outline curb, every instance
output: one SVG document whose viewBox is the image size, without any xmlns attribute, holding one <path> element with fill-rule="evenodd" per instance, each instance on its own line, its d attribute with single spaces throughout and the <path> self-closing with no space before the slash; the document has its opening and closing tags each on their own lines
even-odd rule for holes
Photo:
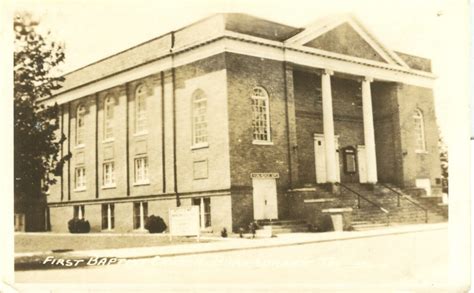
<svg viewBox="0 0 474 293">
<path fill-rule="evenodd" d="M 294 246 L 328 242 L 349 240 L 369 238 L 404 234 L 424 232 L 447 229 L 448 223 L 438 223 L 436 224 L 429 224 L 429 226 L 424 225 L 388 227 L 382 229 L 354 232 L 333 232 L 321 233 L 321 236 L 326 236 L 316 239 L 308 239 L 304 240 L 283 242 L 269 243 L 258 243 L 253 245 L 243 246 L 238 246 L 242 243 L 236 243 L 230 247 L 211 247 L 201 250 L 193 250 L 177 252 L 170 252 L 156 253 L 123 257 L 115 256 L 111 253 L 104 257 L 110 258 L 114 257 L 120 259 L 132 260 L 137 259 L 143 259 L 159 257 L 171 257 L 191 255 L 238 251 L 241 250 L 247 250 L 271 248 Z M 95 257 L 91 250 L 74 251 L 73 254 L 69 253 L 59 254 L 66 257 L 78 259 L 85 259 Z M 38 262 L 32 262 L 30 263 L 22 263 L 15 266 L 15 270 L 33 270 L 38 269 Z M 50 251 L 39 254 L 32 254 L 31 257 L 41 257 L 54 252 Z M 63 269 L 67 267 L 55 267 L 53 268 L 43 268 L 46 269 Z M 14 259 L 21 258 L 20 256 Z"/>
<path fill-rule="evenodd" d="M 372 233 L 368 235 L 348 235 L 344 237 L 338 237 L 326 239 L 318 239 L 285 243 L 277 243 L 240 247 L 222 248 L 218 248 L 200 251 L 176 252 L 157 254 L 138 256 L 133 256 L 125 258 L 127 259 L 141 259 L 157 257 L 170 257 L 190 255 L 199 254 L 203 254 L 234 251 L 245 250 L 272 248 L 292 246 L 337 241 L 341 241 L 386 236 L 396 235 L 420 232 L 425 232 L 437 230 L 442 230 L 447 228 L 447 224 L 442 226 L 430 227 L 426 227 L 418 229 L 413 230 L 399 231 L 372 230 L 369 232 L 380 232 L 378 233 Z M 379 233 L 383 231 L 385 233 Z"/>
</svg>

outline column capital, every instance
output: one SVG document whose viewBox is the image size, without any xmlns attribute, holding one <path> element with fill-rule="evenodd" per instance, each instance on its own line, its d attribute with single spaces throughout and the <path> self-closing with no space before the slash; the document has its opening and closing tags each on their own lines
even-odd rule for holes
<svg viewBox="0 0 474 293">
<path fill-rule="evenodd" d="M 369 82 L 373 82 L 374 78 L 373 80 L 373 77 L 368 76 L 364 76 L 363 79 L 363 81 Z"/>
<path fill-rule="evenodd" d="M 323 69 L 322 73 L 325 74 L 329 75 L 333 75 L 334 73 L 334 71 L 329 69 Z"/>
</svg>

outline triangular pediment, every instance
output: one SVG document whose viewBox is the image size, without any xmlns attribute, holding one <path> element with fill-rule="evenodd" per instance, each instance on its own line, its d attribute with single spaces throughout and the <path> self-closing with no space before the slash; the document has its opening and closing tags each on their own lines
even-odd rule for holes
<svg viewBox="0 0 474 293">
<path fill-rule="evenodd" d="M 351 56 L 366 59 L 388 63 L 376 50 L 355 31 L 349 23 L 346 22 L 314 39 L 304 44 L 304 46 L 308 46 L 314 48 L 332 52 Z"/>
<path fill-rule="evenodd" d="M 360 23 L 353 15 L 342 15 L 344 16 L 331 17 L 317 21 L 317 22 L 307 27 L 301 32 L 285 41 L 287 45 L 310 47 L 316 49 L 342 55 L 384 63 L 406 67 L 408 67 L 404 61 L 395 53 L 383 45 L 364 27 Z"/>
</svg>

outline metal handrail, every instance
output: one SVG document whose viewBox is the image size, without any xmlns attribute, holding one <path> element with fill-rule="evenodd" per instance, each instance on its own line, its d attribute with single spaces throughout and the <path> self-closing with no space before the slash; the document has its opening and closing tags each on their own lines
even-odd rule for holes
<svg viewBox="0 0 474 293">
<path fill-rule="evenodd" d="M 366 201 L 370 203 L 375 206 L 381 210 L 385 213 L 389 213 L 389 211 L 384 208 L 376 203 L 370 200 L 359 193 L 355 191 L 349 187 L 341 183 L 336 183 L 336 185 L 339 185 L 350 191 L 358 196 L 358 204 L 358 208 L 360 208 L 360 200 L 359 198 L 363 198 Z"/>
<path fill-rule="evenodd" d="M 428 223 L 428 209 L 422 206 L 418 203 L 414 201 L 408 197 L 404 194 L 400 192 L 386 184 L 382 183 L 380 184 L 385 187 L 391 191 L 397 194 L 398 198 L 398 206 L 400 206 L 399 199 L 401 197 L 405 199 L 412 204 L 421 209 L 425 212 L 425 223 Z"/>
<path fill-rule="evenodd" d="M 357 206 L 359 210 L 361 208 L 360 203 L 360 198 L 361 198 L 368 202 L 379 209 L 387 215 L 387 225 L 391 224 L 390 223 L 390 212 L 384 208 L 380 205 L 370 200 L 359 193 L 355 191 L 349 187 L 341 183 L 337 182 L 336 185 L 340 185 L 341 186 L 353 193 L 357 195 L 358 204 Z"/>
</svg>

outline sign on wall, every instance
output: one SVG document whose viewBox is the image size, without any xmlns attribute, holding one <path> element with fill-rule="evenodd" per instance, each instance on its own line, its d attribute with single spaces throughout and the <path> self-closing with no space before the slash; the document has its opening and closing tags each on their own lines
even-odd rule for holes
<svg viewBox="0 0 474 293">
<path fill-rule="evenodd" d="M 251 178 L 279 178 L 279 173 L 251 173 Z"/>
<path fill-rule="evenodd" d="M 189 206 L 185 207 L 171 208 L 169 210 L 169 226 L 170 236 L 200 236 L 200 229 L 199 206 Z"/>
</svg>

